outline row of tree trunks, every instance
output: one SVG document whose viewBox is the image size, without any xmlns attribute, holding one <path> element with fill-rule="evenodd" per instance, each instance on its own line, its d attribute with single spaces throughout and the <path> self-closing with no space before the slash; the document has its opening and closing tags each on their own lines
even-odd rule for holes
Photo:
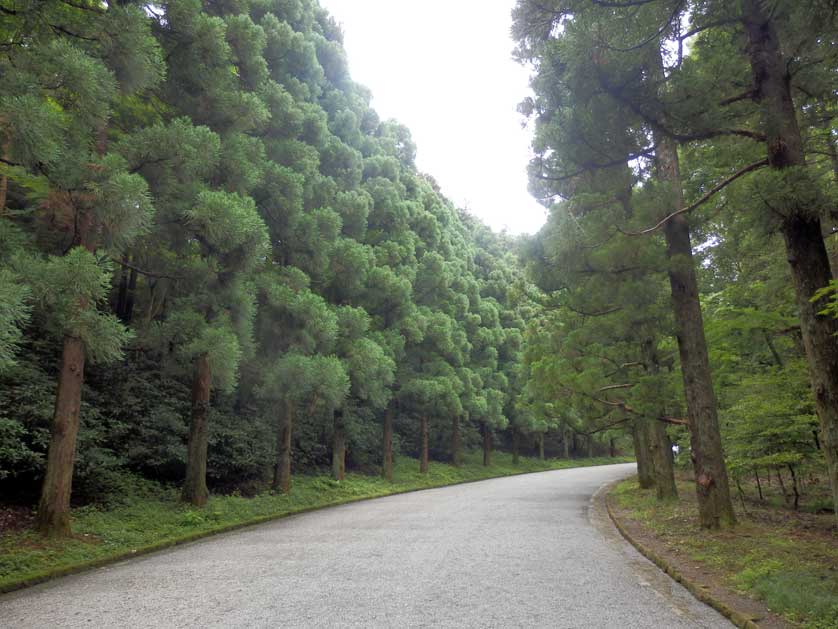
<svg viewBox="0 0 838 629">
<path fill-rule="evenodd" d="M 383 430 L 383 455 L 382 476 L 389 482 L 393 482 L 393 410 L 392 404 L 387 407 L 385 412 Z"/>
<path fill-rule="evenodd" d="M 838 335 L 838 320 L 818 313 L 823 309 L 825 300 L 811 301 L 815 292 L 827 286 L 834 277 L 823 238 L 819 207 L 791 206 L 785 202 L 781 226 L 798 305 L 802 336 L 822 435 L 822 449 L 828 464 L 835 516 L 838 523 Z M 789 66 L 783 55 L 773 16 L 763 0 L 746 0 L 743 4 L 745 29 L 749 40 L 748 52 L 754 80 L 754 100 L 761 105 L 769 166 L 777 172 L 805 166 L 805 156 L 794 103 L 792 98 Z"/>
<path fill-rule="evenodd" d="M 291 400 L 285 401 L 285 408 L 280 417 L 280 424 L 278 433 L 277 454 L 277 461 L 274 473 L 273 488 L 286 494 L 290 492 L 291 486 L 291 467 L 292 453 L 291 449 L 294 413 L 294 406 Z"/>
<path fill-rule="evenodd" d="M 420 418 L 420 437 L 421 441 L 420 450 L 420 473 L 427 473 L 429 469 L 429 433 L 428 418 L 423 414 Z"/>
<path fill-rule="evenodd" d="M 84 376 L 85 350 L 83 342 L 76 338 L 64 337 L 60 371 L 46 469 L 37 515 L 37 529 L 46 536 L 70 536 L 70 500 L 77 436 L 80 424 L 80 412 L 81 394 Z"/>
<path fill-rule="evenodd" d="M 346 434 L 343 419 L 343 415 L 341 411 L 334 412 L 333 437 L 332 468 L 334 480 L 343 481 L 345 477 Z"/>
</svg>

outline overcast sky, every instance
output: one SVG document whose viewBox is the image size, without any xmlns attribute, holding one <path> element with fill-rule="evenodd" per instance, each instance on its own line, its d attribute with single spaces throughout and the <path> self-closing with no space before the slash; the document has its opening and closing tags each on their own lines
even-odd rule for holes
<svg viewBox="0 0 838 629">
<path fill-rule="evenodd" d="M 372 104 L 382 118 L 394 118 L 410 128 L 417 150 L 417 167 L 437 179 L 444 193 L 458 206 L 466 207 L 496 230 L 506 228 L 513 233 L 534 233 L 545 221 L 545 210 L 527 192 L 526 166 L 529 160 L 530 131 L 521 128 L 522 118 L 516 111 L 517 104 L 529 94 L 527 69 L 511 60 L 513 45 L 510 35 L 512 0 L 320 0 L 342 26 L 353 80 L 372 89 Z"/>
</svg>

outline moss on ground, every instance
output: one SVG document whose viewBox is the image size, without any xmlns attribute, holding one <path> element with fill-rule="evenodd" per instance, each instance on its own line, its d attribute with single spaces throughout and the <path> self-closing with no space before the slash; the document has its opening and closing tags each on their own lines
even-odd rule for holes
<svg viewBox="0 0 838 629">
<path fill-rule="evenodd" d="M 518 465 L 513 465 L 511 454 L 493 453 L 493 466 L 483 467 L 478 453 L 467 455 L 463 467 L 457 468 L 447 464 L 432 462 L 428 474 L 419 474 L 417 460 L 399 457 L 395 466 L 393 484 L 379 477 L 350 473 L 341 483 L 323 475 L 295 477 L 290 496 L 266 492 L 250 498 L 235 495 L 212 496 L 206 508 L 198 509 L 179 503 L 177 490 L 148 484 L 118 506 L 110 508 L 85 507 L 74 509 L 72 519 L 74 538 L 67 540 L 46 540 L 30 530 L 12 531 L 0 535 L 0 591 L 4 591 L 84 568 L 237 527 L 322 507 L 414 490 L 523 473 L 623 462 L 630 459 L 541 460 L 522 457 Z"/>
</svg>

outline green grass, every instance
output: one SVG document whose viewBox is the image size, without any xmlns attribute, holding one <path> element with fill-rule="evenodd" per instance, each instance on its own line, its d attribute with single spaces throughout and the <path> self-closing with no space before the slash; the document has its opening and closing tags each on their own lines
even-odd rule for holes
<svg viewBox="0 0 838 629">
<path fill-rule="evenodd" d="M 640 490 L 634 479 L 618 483 L 611 494 L 618 506 L 627 510 L 629 516 L 651 530 L 667 547 L 709 567 L 722 576 L 725 585 L 764 601 L 769 609 L 808 629 L 838 628 L 838 538 L 828 531 L 832 516 L 823 516 L 823 520 L 815 520 L 811 514 L 799 515 L 783 510 L 750 506 L 746 515 L 737 504 L 738 525 L 732 529 L 715 532 L 702 531 L 697 524 L 697 510 L 692 483 L 678 482 L 680 500 L 668 503 L 658 503 L 652 490 Z"/>
<path fill-rule="evenodd" d="M 513 465 L 511 455 L 493 452 L 493 466 L 483 467 L 477 453 L 468 454 L 461 468 L 432 461 L 428 474 L 419 474 L 417 461 L 409 458 L 397 458 L 393 484 L 377 477 L 349 473 L 345 481 L 337 482 L 326 476 L 296 476 L 289 496 L 266 492 L 251 498 L 236 496 L 212 496 L 206 508 L 196 509 L 179 503 L 176 489 L 164 489 L 132 498 L 123 505 L 108 509 L 89 507 L 75 509 L 72 515 L 73 539 L 49 542 L 31 531 L 15 532 L 0 536 L 0 592 L 66 573 L 237 527 L 322 507 L 414 490 L 521 473 L 624 462 L 630 459 L 541 460 L 522 457 L 518 465 Z"/>
</svg>

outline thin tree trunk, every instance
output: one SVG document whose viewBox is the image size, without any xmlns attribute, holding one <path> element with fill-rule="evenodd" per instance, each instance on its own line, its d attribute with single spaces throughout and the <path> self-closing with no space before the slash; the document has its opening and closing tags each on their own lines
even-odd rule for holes
<svg viewBox="0 0 838 629">
<path fill-rule="evenodd" d="M 383 429 L 383 458 L 382 475 L 388 482 L 392 482 L 393 478 L 393 411 L 391 402 L 385 411 Z"/>
<path fill-rule="evenodd" d="M 332 468 L 334 480 L 343 481 L 345 478 L 345 458 L 346 448 L 345 425 L 344 427 L 342 412 L 338 411 L 334 412 L 333 435 Z"/>
<path fill-rule="evenodd" d="M 483 466 L 491 466 L 491 457 L 492 435 L 490 427 L 485 422 L 482 426 L 483 440 L 482 439 L 483 450 Z"/>
<path fill-rule="evenodd" d="M 764 497 L 760 480 L 758 469 L 754 467 L 754 473 L 758 490 L 759 501 L 764 502 Z M 770 482 L 770 476 L 769 479 Z"/>
<path fill-rule="evenodd" d="M 647 421 L 642 419 L 635 419 L 632 434 L 634 442 L 635 456 L 637 461 L 638 477 L 639 486 L 643 489 L 648 489 L 654 487 L 654 472 L 650 452 L 650 441 Z"/>
<path fill-rule="evenodd" d="M 77 435 L 80 423 L 80 408 L 85 362 L 85 349 L 82 341 L 72 337 L 64 337 L 61 364 L 46 469 L 37 516 L 37 528 L 42 534 L 52 537 L 65 537 L 70 535 L 70 501 Z"/>
<path fill-rule="evenodd" d="M 783 493 L 784 501 L 788 504 L 790 500 L 789 495 L 786 489 L 785 484 L 781 472 L 779 468 L 777 468 L 776 471 L 777 478 L 782 492 Z"/>
<path fill-rule="evenodd" d="M 592 435 L 587 435 L 586 439 L 587 451 L 587 455 L 588 459 L 593 458 L 594 448 L 594 439 Z"/>
<path fill-rule="evenodd" d="M 825 299 L 810 301 L 815 292 L 829 284 L 833 277 L 817 207 L 790 206 L 787 202 L 781 226 L 796 294 L 804 346 L 822 434 L 823 450 L 828 466 L 836 521 L 838 525 L 838 319 L 818 314 L 825 306 Z M 791 90 L 788 66 L 784 58 L 772 15 L 766 14 L 766 8 L 761 0 L 744 0 L 744 25 L 749 41 L 748 51 L 754 80 L 755 99 L 762 107 L 769 166 L 776 171 L 805 167 L 805 158 Z"/>
<path fill-rule="evenodd" d="M 427 416 L 423 414 L 420 418 L 420 437 L 421 441 L 420 448 L 420 473 L 427 473 L 429 469 L 429 428 Z"/>
<path fill-rule="evenodd" d="M 519 461 L 520 439 L 520 435 L 519 431 L 515 428 L 513 428 L 512 440 L 513 458 L 513 464 L 518 465 Z"/>
<path fill-rule="evenodd" d="M 538 456 L 541 461 L 545 460 L 545 433 L 541 432 L 538 436 Z"/>
<path fill-rule="evenodd" d="M 292 400 L 286 400 L 285 405 L 284 412 L 281 416 L 278 434 L 277 455 L 277 459 L 274 476 L 273 488 L 280 491 L 285 494 L 290 493 L 291 485 L 291 466 L 292 454 L 291 450 L 294 414 L 294 406 Z"/>
<path fill-rule="evenodd" d="M 191 416 L 187 455 L 186 475 L 182 492 L 182 500 L 196 506 L 202 506 L 206 504 L 208 497 L 206 478 L 208 435 L 208 416 L 211 385 L 211 370 L 207 354 L 202 354 L 196 359 L 192 390 L 192 399 Z"/>
<path fill-rule="evenodd" d="M 789 464 L 788 466 L 787 466 L 790 472 L 793 483 L 792 488 L 793 490 L 794 502 L 793 506 L 795 511 L 798 511 L 799 507 L 799 503 L 800 495 L 798 487 L 798 483 L 795 471 L 793 466 Z"/>
<path fill-rule="evenodd" d="M 563 453 L 563 457 L 566 461 L 570 459 L 570 447 L 569 430 L 565 426 L 562 431 Z M 540 447 L 543 452 L 543 432 L 541 438 Z"/>
<path fill-rule="evenodd" d="M 616 458 L 616 453 L 615 440 L 612 436 L 609 441 L 609 456 L 612 458 Z"/>
<path fill-rule="evenodd" d="M 456 467 L 460 467 L 462 464 L 462 452 L 460 426 L 460 417 L 455 414 L 452 420 L 452 425 L 451 456 L 452 464 Z"/>
</svg>

